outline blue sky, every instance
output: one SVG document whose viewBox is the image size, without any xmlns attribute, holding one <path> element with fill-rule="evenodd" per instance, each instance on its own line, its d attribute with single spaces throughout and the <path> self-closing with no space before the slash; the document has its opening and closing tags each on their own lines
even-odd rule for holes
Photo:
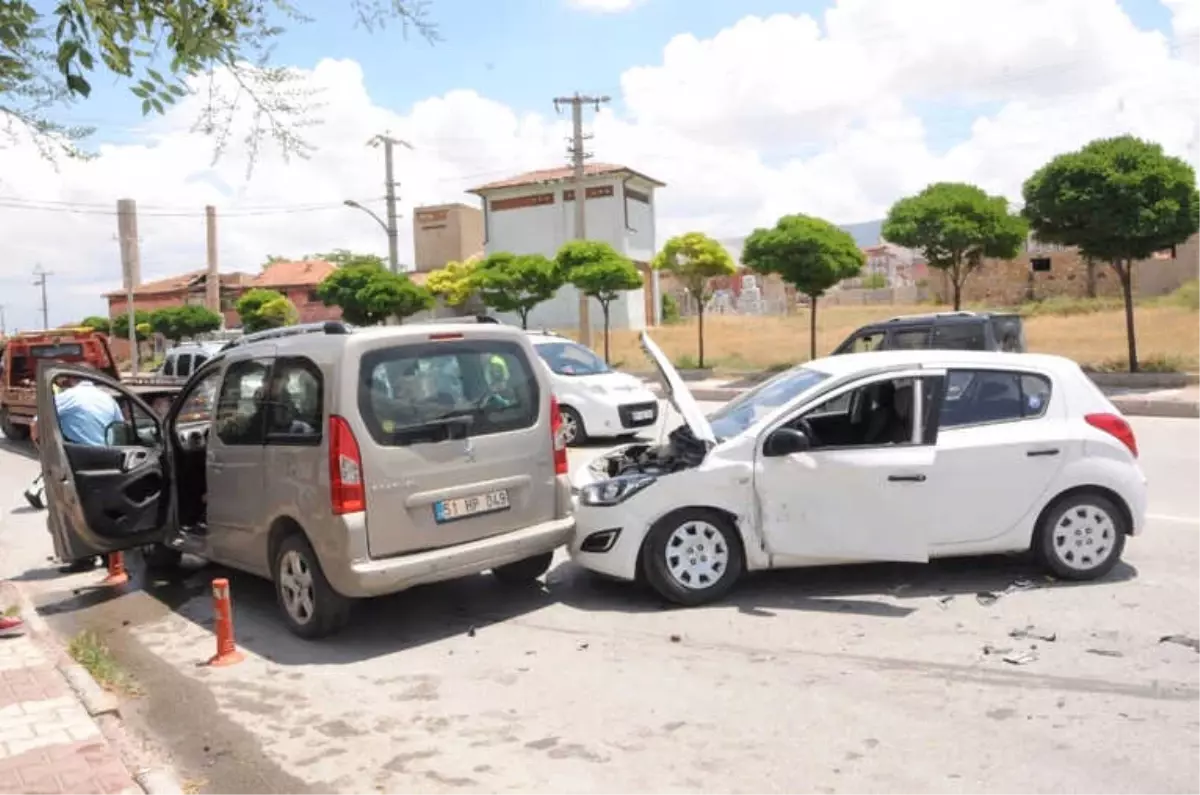
<svg viewBox="0 0 1200 795">
<path fill-rule="evenodd" d="M 370 33 L 356 26 L 344 0 L 301 0 L 296 4 L 315 21 L 293 26 L 278 42 L 275 62 L 309 68 L 323 58 L 352 58 L 362 64 L 369 93 L 376 103 L 402 113 L 420 99 L 467 87 L 522 112 L 553 113 L 551 97 L 576 91 L 612 95 L 615 109 L 620 113 L 620 74 L 631 66 L 659 63 L 665 44 L 676 34 L 688 32 L 706 39 L 745 16 L 778 13 L 808 13 L 818 17 L 830 3 L 811 0 L 646 0 L 628 12 L 604 14 L 573 9 L 566 0 L 431 0 L 429 7 L 444 40 L 432 46 L 412 34 L 406 40 L 398 27 Z M 97 84 L 92 99 L 71 118 L 97 126 L 97 141 L 125 141 L 140 119 L 140 105 L 120 83 Z M 935 148 L 944 148 L 965 135 L 978 110 L 922 108 L 937 116 L 940 141 L 931 141 Z M 1169 31 L 1169 14 L 1158 0 L 1121 0 L 1121 4 L 1139 27 Z M 41 0 L 38 5 L 50 10 L 51 0 Z"/>
</svg>

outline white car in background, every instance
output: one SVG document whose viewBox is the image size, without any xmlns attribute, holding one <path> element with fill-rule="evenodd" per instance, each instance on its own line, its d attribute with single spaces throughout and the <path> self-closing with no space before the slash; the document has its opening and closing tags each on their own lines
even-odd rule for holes
<svg viewBox="0 0 1200 795">
<path fill-rule="evenodd" d="M 686 422 L 661 446 L 634 444 L 610 452 L 574 474 L 576 532 L 569 551 L 578 565 L 622 580 L 643 579 L 666 599 L 688 605 L 714 600 L 729 590 L 745 571 L 872 561 L 926 562 L 932 558 L 1032 551 L 1052 574 L 1067 580 L 1101 578 L 1118 563 L 1127 537 L 1144 528 L 1147 495 L 1134 435 L 1127 421 L 1074 362 L 1055 356 L 950 350 L 908 350 L 823 358 L 785 371 L 705 418 L 682 380 L 652 340 L 643 334 L 641 343 L 660 371 L 665 391 Z"/>
<path fill-rule="evenodd" d="M 547 332 L 529 332 L 529 339 L 550 373 L 554 392 L 559 402 L 564 440 L 568 445 L 579 445 L 591 438 L 633 435 L 641 429 L 653 427 L 658 420 L 659 400 L 639 378 L 610 369 L 604 359 L 588 348 L 570 339 Z"/>
</svg>

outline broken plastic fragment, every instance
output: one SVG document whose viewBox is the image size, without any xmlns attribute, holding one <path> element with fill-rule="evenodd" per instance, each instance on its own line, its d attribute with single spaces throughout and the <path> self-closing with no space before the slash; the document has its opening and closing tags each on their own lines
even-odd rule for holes
<svg viewBox="0 0 1200 795">
<path fill-rule="evenodd" d="M 994 592 L 988 591 L 982 591 L 975 594 L 978 603 L 984 606 L 990 606 L 999 600 L 1000 596 Z"/>
<path fill-rule="evenodd" d="M 1039 656 L 1033 651 L 1020 651 L 1003 657 L 1003 662 L 1015 665 L 1024 665 L 1036 661 Z"/>
</svg>

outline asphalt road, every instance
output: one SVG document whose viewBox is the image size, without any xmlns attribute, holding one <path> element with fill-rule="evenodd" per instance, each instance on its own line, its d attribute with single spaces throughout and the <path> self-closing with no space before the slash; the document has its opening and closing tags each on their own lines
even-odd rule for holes
<svg viewBox="0 0 1200 795">
<path fill-rule="evenodd" d="M 513 592 L 483 575 L 362 604 L 348 631 L 321 644 L 301 642 L 282 629 L 269 584 L 233 574 L 237 633 L 247 661 L 221 670 L 199 666 L 213 651 L 208 584 L 216 568 L 199 569 L 169 582 L 136 582 L 122 592 L 96 590 L 99 573 L 61 577 L 50 567 L 43 515 L 24 511 L 20 492 L 36 470 L 34 462 L 11 450 L 0 451 L 0 575 L 29 584 L 52 624 L 66 635 L 90 628 L 103 637 L 143 691 L 125 703 L 124 714 L 199 790 L 215 792 L 388 791 L 677 791 L 1194 792 L 1200 790 L 1197 651 L 1160 638 L 1177 633 L 1197 637 L 1200 611 L 1200 523 L 1196 420 L 1133 419 L 1150 483 L 1152 517 L 1147 534 L 1126 546 L 1126 562 L 1102 583 L 1068 586 L 1048 581 L 1019 561 L 1000 559 L 779 572 L 752 577 L 722 604 L 693 610 L 669 609 L 634 587 L 595 580 L 561 560 L 542 589 Z M 986 648 L 1036 652 L 1028 664 L 1010 665 Z M 1053 641 L 1009 637 L 1030 624 Z M 576 464 L 602 448 L 572 452 Z M 976 597 L 984 590 L 1000 595 L 992 604 Z M 1009 588 L 1028 578 L 1035 588 Z"/>
</svg>

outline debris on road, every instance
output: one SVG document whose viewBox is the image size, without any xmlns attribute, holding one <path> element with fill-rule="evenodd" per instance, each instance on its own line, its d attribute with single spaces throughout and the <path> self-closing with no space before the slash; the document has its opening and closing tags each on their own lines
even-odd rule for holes
<svg viewBox="0 0 1200 795">
<path fill-rule="evenodd" d="M 1032 589 L 1037 587 L 1037 584 L 1031 580 L 1023 578 L 1016 580 L 1006 587 L 1004 593 L 1013 593 Z"/>
<path fill-rule="evenodd" d="M 1179 634 L 1172 634 L 1160 638 L 1159 643 L 1171 643 L 1183 646 L 1189 648 L 1200 654 L 1200 640 L 1190 636 Z"/>
<path fill-rule="evenodd" d="M 1009 647 L 997 647 L 990 644 L 985 644 L 982 650 L 984 655 L 1006 655 L 1011 653 L 1012 649 Z"/>
<path fill-rule="evenodd" d="M 950 602 L 954 601 L 954 595 L 949 595 L 938 598 L 938 602 L 939 606 L 943 609 L 947 608 Z"/>
<path fill-rule="evenodd" d="M 999 600 L 1000 595 L 990 591 L 982 591 L 976 593 L 976 599 L 979 604 L 983 606 L 990 606 Z"/>
<path fill-rule="evenodd" d="M 1005 663 L 1016 665 L 1024 665 L 1036 661 L 1038 657 L 1037 653 L 1032 650 L 1026 650 L 1007 655 L 1002 658 Z"/>
<path fill-rule="evenodd" d="M 1087 648 L 1086 652 L 1093 655 L 1116 658 L 1122 657 L 1124 656 L 1122 652 L 1116 650 L 1097 648 Z"/>
<path fill-rule="evenodd" d="M 670 634 L 670 641 L 673 643 L 679 643 L 682 639 L 681 635 L 677 634 Z"/>
<path fill-rule="evenodd" d="M 473 638 L 476 636 L 476 629 L 473 625 L 468 627 L 467 633 L 466 633 L 468 637 Z"/>
<path fill-rule="evenodd" d="M 1025 628 L 1011 630 L 1008 634 L 1010 638 L 1019 639 L 1028 639 L 1039 640 L 1047 642 L 1055 642 L 1057 639 L 1057 633 L 1039 629 L 1032 625 L 1027 625 Z"/>
</svg>

